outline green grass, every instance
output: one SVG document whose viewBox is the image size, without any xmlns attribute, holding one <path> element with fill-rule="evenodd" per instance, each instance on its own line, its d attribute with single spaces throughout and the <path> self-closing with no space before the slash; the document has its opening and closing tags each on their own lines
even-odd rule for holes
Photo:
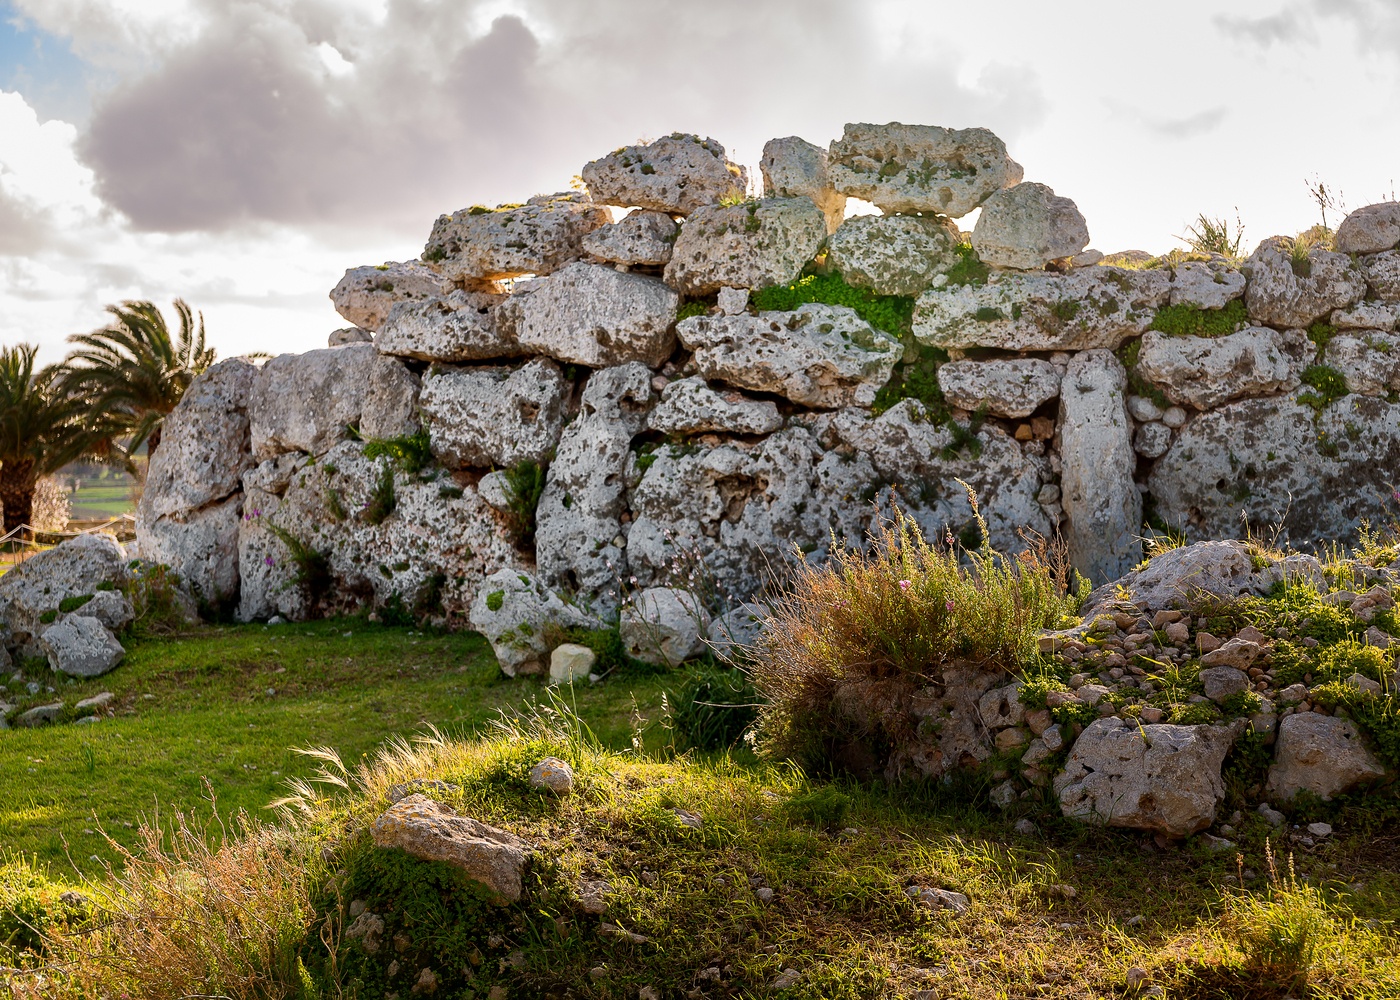
<svg viewBox="0 0 1400 1000">
<path fill-rule="evenodd" d="M 178 808 L 209 814 L 210 791 L 225 822 L 242 808 L 255 813 L 283 793 L 285 780 L 311 770 L 290 748 L 311 745 L 335 746 L 347 760 L 356 760 L 395 733 L 410 734 L 428 723 L 461 735 L 479 730 L 501 709 L 515 709 L 542 692 L 540 681 L 503 679 L 488 645 L 475 634 L 433 634 L 345 619 L 295 625 L 211 627 L 172 639 L 129 640 L 126 662 L 105 677 L 83 682 L 58 682 L 56 694 L 29 695 L 17 684 L 0 696 L 21 708 L 62 698 L 69 706 L 102 690 L 116 694 L 116 716 L 91 725 L 62 725 L 0 733 L 0 845 L 60 864 L 68 852 L 84 871 L 115 858 L 97 831 L 99 823 L 120 843 L 132 845 L 139 820 Z M 577 691 L 578 707 L 609 746 L 628 746 L 631 734 L 628 721 L 634 692 L 641 712 L 654 719 L 660 715 L 661 677 L 622 677 Z M 27 674 L 51 685 L 56 678 L 43 667 Z"/>
</svg>

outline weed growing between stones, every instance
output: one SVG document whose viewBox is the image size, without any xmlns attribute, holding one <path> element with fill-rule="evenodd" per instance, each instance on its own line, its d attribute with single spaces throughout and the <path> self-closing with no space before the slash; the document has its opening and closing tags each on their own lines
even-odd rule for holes
<svg viewBox="0 0 1400 1000">
<path fill-rule="evenodd" d="M 971 243 L 962 243 L 955 248 L 959 259 L 946 273 L 949 286 L 970 285 L 985 285 L 990 274 L 990 267 L 979 259 Z"/>
<path fill-rule="evenodd" d="M 1131 395 L 1136 395 L 1148 398 L 1161 409 L 1165 409 L 1173 404 L 1158 386 L 1145 378 L 1139 373 L 1137 367 L 1140 356 L 1142 344 L 1141 338 L 1134 338 L 1120 347 L 1116 353 L 1127 373 L 1128 391 Z"/>
<path fill-rule="evenodd" d="M 504 471 L 508 497 L 508 506 L 506 512 L 507 528 L 515 544 L 528 547 L 533 546 L 536 527 L 536 511 L 546 483 L 546 469 L 532 460 L 525 460 Z"/>
<path fill-rule="evenodd" d="M 1191 304 L 1168 305 L 1159 310 L 1148 328 L 1172 336 L 1219 337 L 1233 332 L 1248 322 L 1247 309 L 1242 299 L 1235 299 L 1220 309 L 1203 309 Z"/>
<path fill-rule="evenodd" d="M 878 295 L 868 290 L 849 286 L 838 273 L 808 273 L 792 284 L 754 290 L 751 294 L 751 302 L 756 310 L 793 310 L 808 302 L 850 307 L 871 326 L 899 337 L 909 330 L 912 323 L 914 298 L 904 296 Z"/>
<path fill-rule="evenodd" d="M 133 573 L 122 589 L 132 604 L 136 616 L 127 631 L 131 634 L 145 636 L 169 635 L 183 628 L 188 623 L 188 611 L 185 600 L 180 591 L 178 575 L 167 565 L 146 563 L 137 559 L 129 567 Z"/>
<path fill-rule="evenodd" d="M 1319 417 L 1328 405 L 1345 396 L 1350 392 L 1345 376 L 1334 368 L 1326 365 L 1314 364 L 1305 368 L 1301 376 L 1301 381 L 1315 391 L 1301 393 L 1298 398 L 1300 402 L 1313 408 Z"/>
<path fill-rule="evenodd" d="M 421 430 L 415 434 L 388 439 L 369 439 L 364 444 L 364 456 L 372 460 L 382 456 L 390 458 L 399 469 L 407 474 L 417 474 L 433 462 L 428 431 Z"/>
<path fill-rule="evenodd" d="M 1237 211 L 1236 221 L 1232 232 L 1230 222 L 1225 217 L 1212 218 L 1200 213 L 1194 225 L 1187 226 L 1187 232 L 1182 238 L 1193 252 L 1204 254 L 1218 253 L 1232 259 L 1238 259 L 1244 230 Z"/>
<path fill-rule="evenodd" d="M 369 525 L 379 525 L 392 515 L 397 505 L 397 498 L 395 489 L 393 464 L 385 464 L 381 465 L 377 479 L 364 508 L 364 518 Z"/>
<path fill-rule="evenodd" d="M 838 705 L 858 690 L 868 706 L 895 702 L 920 686 L 941 682 L 942 671 L 957 660 L 1020 673 L 1037 665 L 1039 631 L 1056 627 L 1075 604 L 1056 583 L 1057 573 L 1031 553 L 1012 560 L 991 551 L 961 551 L 955 544 L 933 545 L 924 539 L 916 524 L 896 507 L 891 517 L 882 517 L 866 551 L 838 550 L 824 567 L 800 562 L 787 595 L 774 603 L 770 628 L 760 643 L 752 670 L 755 686 L 769 704 L 760 710 L 756 744 L 765 755 L 790 758 L 819 771 L 831 771 L 842 744 L 910 741 L 913 734 L 902 730 L 908 722 L 891 713 L 877 723 L 896 732 L 872 730 L 880 713 L 875 707 L 867 720 L 854 719 Z"/>
<path fill-rule="evenodd" d="M 314 608 L 329 590 L 332 580 L 329 559 L 326 553 L 316 550 L 283 527 L 267 522 L 267 528 L 286 548 L 297 570 L 291 582 L 300 589 L 309 606 Z"/>
</svg>

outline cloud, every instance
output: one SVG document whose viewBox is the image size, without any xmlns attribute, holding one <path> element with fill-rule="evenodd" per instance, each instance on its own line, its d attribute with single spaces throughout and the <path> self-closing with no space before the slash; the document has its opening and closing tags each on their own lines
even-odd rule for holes
<svg viewBox="0 0 1400 1000">
<path fill-rule="evenodd" d="M 1202 111 L 1189 116 L 1173 119 L 1157 119 L 1143 118 L 1143 123 L 1146 128 L 1163 137 L 1173 139 L 1183 139 L 1192 138 L 1206 134 L 1216 129 L 1227 117 L 1227 109 L 1222 106 Z"/>
<path fill-rule="evenodd" d="M 958 83 L 956 56 L 885 58 L 859 6 L 837 0 L 714 0 L 702 6 L 683 0 L 599 0 L 585 4 L 535 0 L 388 0 L 381 14 L 316 0 L 204 1 L 198 31 L 169 43 L 160 59 L 100 100 L 78 149 L 96 176 L 98 194 L 144 231 L 231 230 L 247 223 L 413 226 L 425 232 L 434 216 L 477 200 L 512 200 L 563 187 L 586 161 L 622 143 L 679 129 L 712 134 L 755 164 L 765 138 L 804 130 L 815 142 L 828 142 L 846 121 L 898 119 L 993 127 L 1008 138 L 1042 118 L 1046 104 L 1035 75 L 1023 69 L 991 68 L 974 84 Z"/>
<path fill-rule="evenodd" d="M 1290 5 L 1276 13 L 1260 17 L 1221 15 L 1214 17 L 1215 24 L 1228 36 L 1267 48 L 1276 43 L 1284 44 L 1302 40 L 1312 40 L 1314 34 L 1310 20 L 1298 5 Z"/>
<path fill-rule="evenodd" d="M 21 256 L 39 252 L 51 244 L 52 222 L 42 210 L 37 209 L 10 195 L 0 183 L 0 256 Z"/>
</svg>

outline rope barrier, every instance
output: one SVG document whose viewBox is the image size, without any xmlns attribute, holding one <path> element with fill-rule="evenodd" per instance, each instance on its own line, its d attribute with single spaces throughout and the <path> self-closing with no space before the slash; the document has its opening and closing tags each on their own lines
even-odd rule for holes
<svg viewBox="0 0 1400 1000">
<path fill-rule="evenodd" d="M 39 544 L 37 536 L 42 535 L 66 539 L 88 534 L 103 532 L 111 527 L 135 522 L 135 516 L 131 514 L 122 514 L 96 525 L 74 531 L 39 530 L 28 524 L 20 525 L 0 536 L 0 544 L 16 540 L 24 543 L 25 539 L 18 537 L 25 531 L 30 532 L 29 544 Z"/>
</svg>

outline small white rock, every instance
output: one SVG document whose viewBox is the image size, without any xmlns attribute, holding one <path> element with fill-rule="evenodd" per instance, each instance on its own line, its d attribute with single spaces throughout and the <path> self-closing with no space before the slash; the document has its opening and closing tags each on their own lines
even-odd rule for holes
<svg viewBox="0 0 1400 1000">
<path fill-rule="evenodd" d="M 532 787 L 546 789 L 558 795 L 567 795 L 572 792 L 574 780 L 574 772 L 568 763 L 553 757 L 548 757 L 536 764 L 529 773 L 529 780 Z"/>
<path fill-rule="evenodd" d="M 552 651 L 550 661 L 550 682 L 561 684 L 570 684 L 591 675 L 592 668 L 596 665 L 597 657 L 594 651 L 588 647 L 572 643 L 565 643 L 558 646 Z"/>
<path fill-rule="evenodd" d="M 727 316 L 738 315 L 746 310 L 749 298 L 749 290 L 745 288 L 726 287 L 720 288 L 716 296 L 720 312 Z"/>
</svg>

